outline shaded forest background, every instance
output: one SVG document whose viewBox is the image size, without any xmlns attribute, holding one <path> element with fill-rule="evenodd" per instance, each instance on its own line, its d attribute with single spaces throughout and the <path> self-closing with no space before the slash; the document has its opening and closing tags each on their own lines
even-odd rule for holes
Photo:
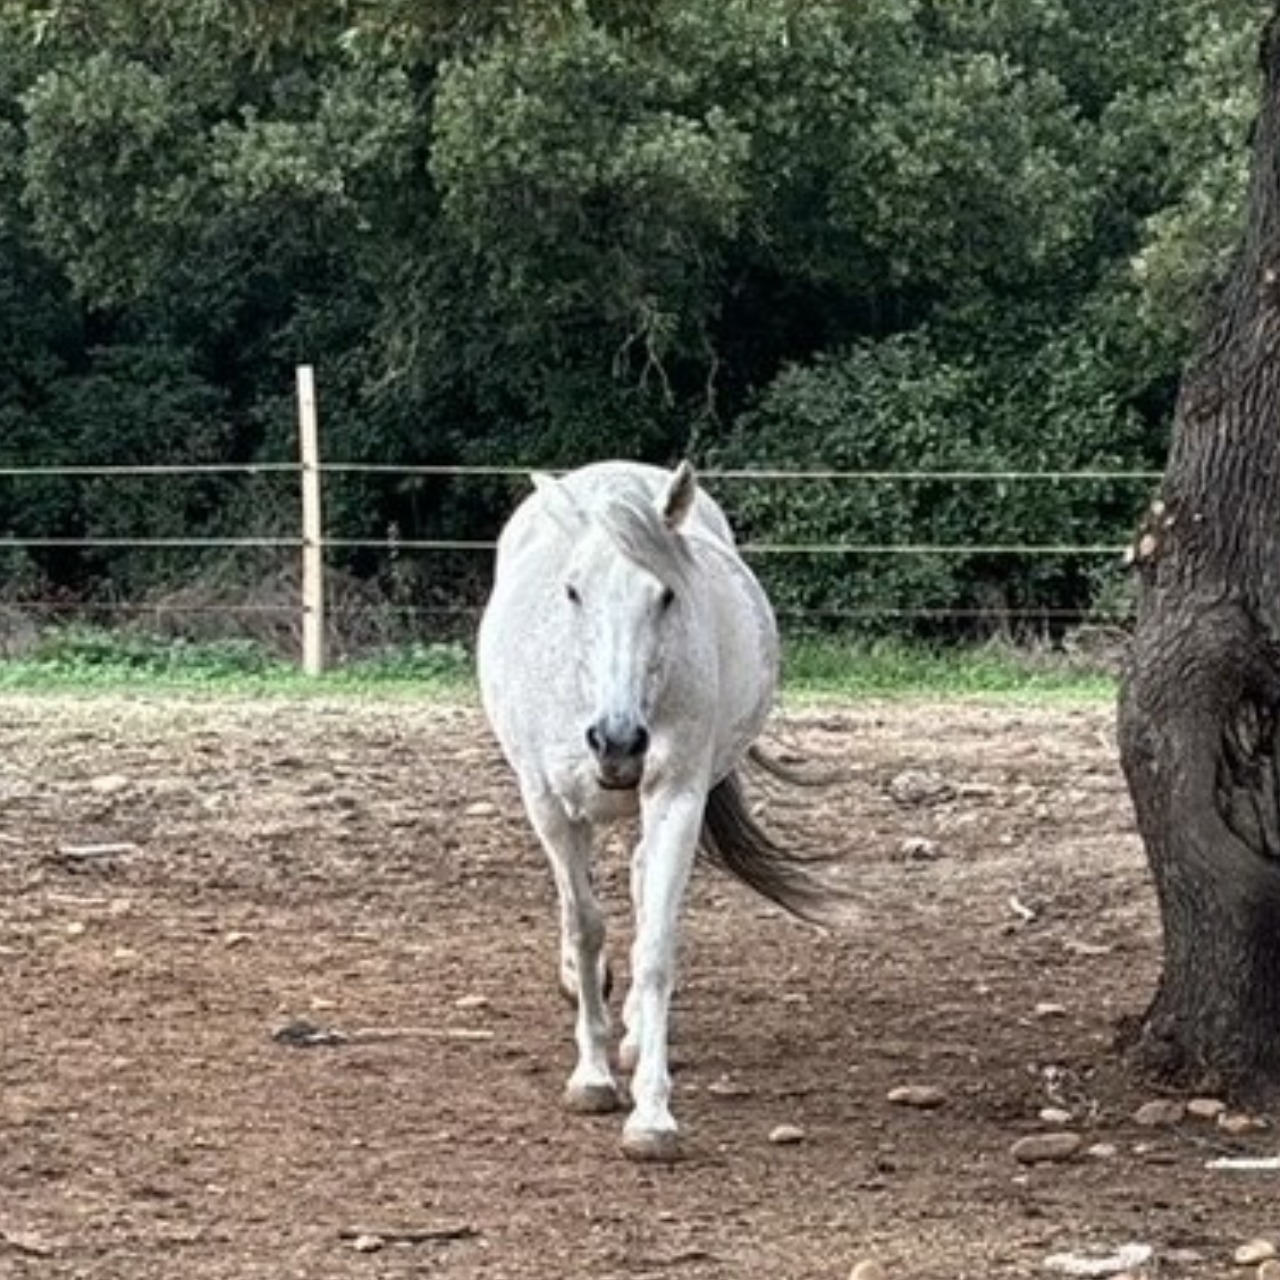
<svg viewBox="0 0 1280 1280">
<path fill-rule="evenodd" d="M 0 4 L 0 467 L 281 461 L 296 458 L 293 366 L 312 362 L 320 379 L 325 457 L 331 461 L 565 467 L 612 454 L 732 469 L 1159 471 L 1181 365 L 1239 230 L 1265 0 L 576 0 L 475 4 L 459 0 L 56 0 Z M 717 489 L 745 535 L 756 541 L 1091 545 L 1125 540 L 1152 485 L 1135 480 L 808 484 L 725 479 Z M 1126 586 L 1114 557 L 975 555 L 775 557 L 762 567 L 781 610 L 902 628 L 916 609 L 1050 620 L 1122 609 Z M 164 480 L 0 476 L 0 532 L 12 539 L 296 535 L 293 480 L 261 474 Z M 0 596 L 11 602 L 245 598 L 289 571 L 278 554 L 16 546 L 0 549 Z M 490 538 L 522 486 L 501 478 L 330 476 L 326 528 L 335 539 Z M 489 565 L 471 554 L 416 559 L 354 550 L 333 559 L 367 598 L 448 607 L 475 603 Z"/>
</svg>

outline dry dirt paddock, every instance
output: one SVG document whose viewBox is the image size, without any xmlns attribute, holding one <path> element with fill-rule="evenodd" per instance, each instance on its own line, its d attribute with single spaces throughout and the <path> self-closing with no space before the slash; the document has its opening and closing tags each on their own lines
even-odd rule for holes
<svg viewBox="0 0 1280 1280">
<path fill-rule="evenodd" d="M 395 701 L 41 696 L 0 697 L 0 1276 L 22 1280 L 304 1280 L 445 1277 L 845 1280 L 859 1261 L 878 1258 L 891 1280 L 1039 1277 L 1050 1255 L 1096 1256 L 1132 1242 L 1155 1250 L 1135 1275 L 1240 1276 L 1231 1254 L 1246 1239 L 1280 1233 L 1278 1175 L 1207 1169 L 1215 1155 L 1275 1154 L 1273 1129 L 1234 1137 L 1206 1119 L 1145 1128 L 1133 1115 L 1153 1094 L 1124 1076 L 1110 1051 L 1116 1018 L 1140 1010 L 1157 972 L 1155 908 L 1116 763 L 1111 708 L 973 702 L 868 704 L 793 712 L 780 718 L 775 744 L 843 765 L 845 778 L 821 792 L 771 793 L 769 813 L 781 832 L 838 855 L 855 904 L 847 922 L 825 934 L 786 919 L 727 882 L 702 873 L 690 901 L 672 1045 L 686 1157 L 674 1167 L 637 1167 L 618 1154 L 619 1118 L 565 1115 L 558 1102 L 571 1062 L 570 1013 L 556 993 L 552 891 L 505 772 L 474 707 Z M 1017 1140 L 1055 1128 L 1080 1134 L 1081 1150 L 1061 1162 L 1021 1165 L 1010 1150 Z M 620 969 L 625 970 L 624 846 L 615 840 L 601 861 Z M 903 1085 L 941 1091 L 933 1110 L 888 1100 Z"/>
</svg>

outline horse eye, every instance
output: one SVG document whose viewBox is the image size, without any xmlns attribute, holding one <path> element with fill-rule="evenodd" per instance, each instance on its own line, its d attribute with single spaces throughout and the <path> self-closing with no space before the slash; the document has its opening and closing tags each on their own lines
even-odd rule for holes
<svg viewBox="0 0 1280 1280">
<path fill-rule="evenodd" d="M 581 604 L 581 597 L 576 587 L 571 583 L 566 585 L 566 595 L 571 604 L 577 606 Z"/>
<path fill-rule="evenodd" d="M 675 591 L 669 586 L 664 588 L 660 597 L 660 607 L 663 612 L 668 611 L 675 601 Z"/>
</svg>

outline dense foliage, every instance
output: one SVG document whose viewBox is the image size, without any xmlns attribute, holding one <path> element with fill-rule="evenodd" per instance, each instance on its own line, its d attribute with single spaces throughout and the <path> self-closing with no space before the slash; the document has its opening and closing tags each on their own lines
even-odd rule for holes
<svg viewBox="0 0 1280 1280">
<path fill-rule="evenodd" d="M 318 366 L 326 457 L 340 462 L 570 465 L 611 453 L 668 461 L 686 453 L 714 468 L 979 471 L 1159 469 L 1180 361 L 1237 230 L 1263 0 L 623 0 L 474 5 L 457 0 L 51 0 L 0 4 L 0 465 L 266 462 L 294 457 L 293 365 Z M 719 490 L 753 542 L 961 544 L 974 552 L 769 556 L 764 568 L 783 608 L 847 617 L 953 609 L 998 617 L 1097 609 L 1120 591 L 1108 556 L 1017 554 L 983 547 L 1111 545 L 1124 539 L 1145 493 L 1143 482 L 911 481 L 810 484 L 725 479 Z M 19 539 L 288 535 L 297 528 L 290 482 L 261 477 L 152 482 L 54 477 L 0 479 L 0 526 Z M 338 538 L 489 537 L 512 497 L 506 484 L 358 475 L 330 482 L 329 533 Z M 4 552 L 5 597 L 150 598 L 215 572 L 186 553 L 40 546 Z M 486 567 L 466 557 L 422 562 L 420 582 L 398 560 L 350 553 L 344 567 L 404 602 L 459 604 L 473 599 Z M 271 564 L 246 558 L 229 576 L 246 584 Z"/>
</svg>

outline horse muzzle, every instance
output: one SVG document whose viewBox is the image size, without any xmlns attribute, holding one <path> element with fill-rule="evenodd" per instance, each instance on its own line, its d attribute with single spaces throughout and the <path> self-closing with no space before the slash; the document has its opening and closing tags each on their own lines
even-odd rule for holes
<svg viewBox="0 0 1280 1280">
<path fill-rule="evenodd" d="M 597 765 L 597 779 L 600 786 L 608 790 L 631 790 L 638 786 L 644 770 L 650 739 L 649 730 L 637 721 L 615 717 L 602 717 L 586 729 L 586 742 Z"/>
</svg>

